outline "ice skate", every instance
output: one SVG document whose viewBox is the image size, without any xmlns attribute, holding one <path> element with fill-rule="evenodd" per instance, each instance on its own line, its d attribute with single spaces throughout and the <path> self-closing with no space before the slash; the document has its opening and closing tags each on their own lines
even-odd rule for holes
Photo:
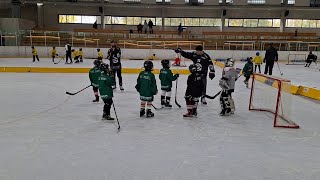
<svg viewBox="0 0 320 180">
<path fill-rule="evenodd" d="M 140 111 L 140 117 L 143 117 L 145 115 L 145 111 L 146 110 L 142 109 Z"/>
<path fill-rule="evenodd" d="M 195 117 L 197 117 L 197 108 L 194 108 L 192 111 L 192 115 Z"/>
<path fill-rule="evenodd" d="M 182 116 L 185 117 L 189 118 L 193 117 L 193 109 L 188 109 L 188 112 Z"/>
<path fill-rule="evenodd" d="M 201 98 L 201 102 L 203 105 L 207 105 L 207 103 L 204 97 Z"/>
<path fill-rule="evenodd" d="M 99 97 L 95 97 L 97 98 L 91 102 L 99 102 Z"/>
<path fill-rule="evenodd" d="M 121 92 L 122 91 L 124 91 L 124 89 L 122 85 L 120 87 Z"/>
<path fill-rule="evenodd" d="M 146 116 L 147 118 L 154 117 L 154 113 L 150 111 L 152 110 L 148 109 L 147 112 Z"/>
</svg>

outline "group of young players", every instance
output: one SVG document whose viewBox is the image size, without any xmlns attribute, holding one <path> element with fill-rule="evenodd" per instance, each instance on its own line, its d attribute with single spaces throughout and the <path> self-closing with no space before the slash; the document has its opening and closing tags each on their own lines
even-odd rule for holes
<svg viewBox="0 0 320 180">
<path fill-rule="evenodd" d="M 203 105 L 207 104 L 205 98 L 206 93 L 207 75 L 212 80 L 215 76 L 215 69 L 210 56 L 204 52 L 202 46 L 197 46 L 195 52 L 186 52 L 179 48 L 174 51 L 191 60 L 194 62 L 189 67 L 190 74 L 187 80 L 187 88 L 185 94 L 185 99 L 187 107 L 187 113 L 182 116 L 186 117 L 197 117 L 197 108 L 199 100 Z M 116 84 L 115 79 L 115 75 L 119 73 L 121 74 L 121 66 L 120 59 L 121 53 L 120 49 L 114 46 L 108 51 L 108 57 L 111 56 L 118 58 L 117 59 L 119 64 L 114 64 L 116 61 L 112 61 L 113 58 L 110 59 L 110 65 L 104 63 L 99 59 L 94 61 L 94 68 L 90 69 L 89 76 L 95 97 L 94 103 L 99 101 L 99 92 L 104 104 L 102 118 L 108 120 L 115 120 L 110 116 L 110 111 L 113 101 L 113 92 Z M 144 70 L 139 73 L 135 87 L 140 96 L 140 117 L 153 117 L 154 115 L 151 109 L 154 98 L 158 91 L 155 75 L 152 73 L 153 69 L 153 62 L 148 60 L 143 63 Z M 234 113 L 235 108 L 233 99 L 231 95 L 234 91 L 235 82 L 238 77 L 238 73 L 233 67 L 234 63 L 232 59 L 227 59 L 223 71 L 219 84 L 222 89 L 220 100 L 221 110 L 220 115 L 224 116 Z M 170 103 L 172 91 L 172 82 L 178 79 L 180 74 L 173 74 L 170 68 L 170 61 L 165 59 L 161 61 L 162 67 L 159 76 L 161 83 L 161 104 L 163 108 L 170 108 L 173 106 Z M 115 65 L 120 65 L 118 69 Z M 122 81 L 120 82 L 120 88 L 122 85 Z"/>
</svg>

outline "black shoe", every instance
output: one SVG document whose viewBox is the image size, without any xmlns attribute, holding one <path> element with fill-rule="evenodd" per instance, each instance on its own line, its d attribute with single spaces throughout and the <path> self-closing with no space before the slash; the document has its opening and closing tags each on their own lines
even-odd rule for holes
<svg viewBox="0 0 320 180">
<path fill-rule="evenodd" d="M 142 109 L 140 111 L 140 117 L 144 116 L 145 115 L 145 111 L 146 110 Z"/>
<path fill-rule="evenodd" d="M 123 91 L 124 90 L 123 86 L 120 86 L 120 90 Z"/>
<path fill-rule="evenodd" d="M 154 113 L 150 111 L 152 110 L 148 109 L 147 112 L 147 118 L 152 117 L 154 117 Z"/>
</svg>

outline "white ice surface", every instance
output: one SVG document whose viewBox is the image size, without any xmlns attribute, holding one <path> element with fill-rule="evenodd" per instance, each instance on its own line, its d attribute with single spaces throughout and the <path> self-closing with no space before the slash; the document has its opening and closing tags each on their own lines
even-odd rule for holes
<svg viewBox="0 0 320 180">
<path fill-rule="evenodd" d="M 182 114 L 186 111 L 183 97 L 186 85 L 186 76 L 179 77 L 178 102 L 182 105 L 182 109 L 178 109 L 173 102 L 174 109 L 155 111 L 155 117 L 150 119 L 139 118 L 139 97 L 134 88 L 137 75 L 124 74 L 124 84 L 125 92 L 116 91 L 114 100 L 121 125 L 121 131 L 117 133 L 117 123 L 101 122 L 103 103 L 91 103 L 94 97 L 91 88 L 74 96 L 66 96 L 65 91 L 76 91 L 86 86 L 89 82 L 86 74 L 46 74 L 24 73 L 0 73 L 0 80 L 0 180 L 98 180 L 167 179 L 171 180 L 184 179 L 196 180 L 213 179 L 235 179 L 239 180 L 274 179 L 288 180 L 297 179 L 319 179 L 320 175 L 320 124 L 319 117 L 320 107 L 318 103 L 297 96 L 293 97 L 293 119 L 302 129 L 289 129 L 273 128 L 272 114 L 261 112 L 251 112 L 247 111 L 250 90 L 245 87 L 242 81 L 237 82 L 234 98 L 236 105 L 236 113 L 228 117 L 222 117 L 218 115 L 220 109 L 218 99 L 208 101 L 208 106 L 199 105 L 199 118 L 190 120 L 182 118 Z M 221 90 L 217 87 L 218 78 L 208 82 L 208 94 L 212 95 Z M 159 94 L 153 105 L 160 106 Z M 217 67 L 217 74 L 221 74 L 221 70 Z"/>
</svg>

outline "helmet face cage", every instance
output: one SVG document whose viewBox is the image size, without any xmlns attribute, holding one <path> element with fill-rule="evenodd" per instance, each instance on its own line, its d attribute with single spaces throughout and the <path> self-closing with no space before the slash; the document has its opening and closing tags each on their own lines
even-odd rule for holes
<svg viewBox="0 0 320 180">
<path fill-rule="evenodd" d="M 109 65 L 104 63 L 100 65 L 100 70 L 107 73 L 109 72 Z"/>
<path fill-rule="evenodd" d="M 228 58 L 225 62 L 225 67 L 233 67 L 234 66 L 234 62 L 232 58 Z"/>
<path fill-rule="evenodd" d="M 93 62 L 94 66 L 99 67 L 100 67 L 101 63 L 101 61 L 100 60 L 96 60 Z"/>
</svg>

